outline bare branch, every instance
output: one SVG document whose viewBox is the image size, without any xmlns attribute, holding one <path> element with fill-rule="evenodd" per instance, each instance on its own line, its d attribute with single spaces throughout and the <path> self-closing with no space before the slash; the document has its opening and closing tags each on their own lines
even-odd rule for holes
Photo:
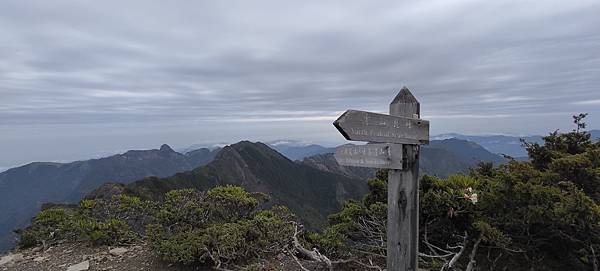
<svg viewBox="0 0 600 271">
<path fill-rule="evenodd" d="M 456 253 L 447 265 L 448 266 L 443 266 L 442 269 L 443 271 L 445 268 L 445 267 L 449 268 L 453 268 L 464 252 L 465 248 L 466 248 L 468 239 L 468 234 L 467 236 L 466 232 L 463 238 L 463 243 L 458 253 Z"/>
<path fill-rule="evenodd" d="M 289 251 L 288 252 L 294 259 L 299 266 L 303 271 L 311 271 L 307 269 L 300 263 L 299 259 L 295 256 L 295 254 Z"/>
<path fill-rule="evenodd" d="M 482 241 L 482 237 L 479 237 L 473 246 L 469 259 L 469 262 L 465 271 L 472 271 L 474 267 L 476 261 L 475 260 L 476 253 L 480 243 Z"/>
<path fill-rule="evenodd" d="M 443 255 L 430 255 L 423 253 L 419 252 L 419 254 L 417 254 L 421 257 L 430 258 L 441 258 L 441 259 L 450 257 L 451 256 L 455 255 L 455 253 L 451 253 Z"/>
<path fill-rule="evenodd" d="M 593 257 L 592 263 L 593 267 L 593 271 L 598 271 L 599 269 L 598 270 L 598 265 L 597 256 L 593 247 L 594 246 L 589 246 L 592 253 L 592 259 Z"/>
<path fill-rule="evenodd" d="M 324 263 L 327 265 L 330 271 L 333 271 L 332 263 L 330 259 L 323 255 L 319 253 L 317 249 L 313 249 L 312 251 L 305 248 L 301 245 L 297 237 L 298 231 L 298 227 L 299 226 L 295 225 L 295 231 L 293 237 L 293 244 L 295 249 L 303 255 L 308 258 L 314 261 Z"/>
</svg>

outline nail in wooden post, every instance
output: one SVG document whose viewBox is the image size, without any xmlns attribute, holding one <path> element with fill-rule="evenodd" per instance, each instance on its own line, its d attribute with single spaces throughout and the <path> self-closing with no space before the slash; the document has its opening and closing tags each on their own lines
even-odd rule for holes
<svg viewBox="0 0 600 271">
<path fill-rule="evenodd" d="M 402 170 L 390 169 L 388 177 L 388 206 L 387 229 L 387 271 L 417 271 L 418 265 L 418 261 L 419 193 L 418 183 L 419 159 L 419 145 L 410 145 L 404 144 L 403 147 L 404 166 Z M 420 118 L 420 104 L 408 89 L 405 86 L 395 98 L 390 105 L 390 115 L 395 116 L 414 118 Z"/>
</svg>

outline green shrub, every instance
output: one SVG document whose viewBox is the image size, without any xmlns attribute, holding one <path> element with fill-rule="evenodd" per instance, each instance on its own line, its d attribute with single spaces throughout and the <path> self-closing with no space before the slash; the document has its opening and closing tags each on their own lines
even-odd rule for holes
<svg viewBox="0 0 600 271">
<path fill-rule="evenodd" d="M 94 200 L 82 200 L 80 203 L 80 207 L 85 210 L 89 210 L 94 208 L 96 205 L 96 201 Z"/>
<path fill-rule="evenodd" d="M 59 225 L 65 223 L 72 216 L 71 211 L 61 208 L 53 208 L 47 209 L 42 211 L 35 217 L 33 223 L 41 225 Z"/>
<path fill-rule="evenodd" d="M 86 240 L 98 245 L 105 244 L 107 245 L 129 243 L 136 239 L 137 235 L 123 220 L 111 219 L 104 221 L 100 221 L 85 214 L 77 212 L 76 210 L 68 210 L 60 208 L 54 208 L 41 211 L 34 219 L 31 226 L 24 230 L 18 231 L 19 241 L 18 245 L 21 247 L 30 247 L 45 242 L 51 242 L 57 240 L 68 240 L 73 241 L 82 240 Z"/>
<path fill-rule="evenodd" d="M 154 224 L 147 227 L 147 236 L 151 250 L 165 260 L 171 262 L 186 264 L 190 264 L 196 262 L 205 262 L 207 254 L 206 255 L 205 241 L 202 235 L 197 231 L 186 231 L 171 235 L 167 235 L 161 225 Z"/>
<path fill-rule="evenodd" d="M 41 210 L 33 220 L 31 226 L 23 230 L 16 231 L 19 236 L 18 247 L 31 247 L 47 241 L 62 239 L 71 239 L 71 234 L 74 234 L 70 225 L 73 215 L 73 211 L 60 208 L 50 208 L 52 209 Z"/>
<path fill-rule="evenodd" d="M 259 249 L 264 252 L 270 252 L 274 253 L 280 251 L 282 247 L 289 243 L 294 233 L 294 228 L 292 223 L 289 222 L 293 219 L 293 217 L 288 209 L 282 206 L 276 206 L 269 210 L 264 210 L 256 213 L 252 219 L 247 222 L 248 230 L 246 240 L 249 244 L 248 245 Z"/>
<path fill-rule="evenodd" d="M 264 210 L 258 210 L 258 200 L 242 188 L 234 186 L 225 186 L 211 189 L 205 193 L 192 189 L 173 190 L 166 193 L 163 201 L 142 201 L 137 197 L 126 195 L 117 195 L 109 199 L 82 200 L 77 209 L 67 209 L 57 208 L 45 210 L 39 213 L 27 229 L 19 231 L 20 247 L 33 246 L 43 242 L 51 242 L 59 240 L 84 241 L 94 245 L 128 244 L 134 242 L 143 234 L 153 252 L 165 260 L 176 264 L 189 264 L 198 263 L 218 266 L 235 262 L 251 263 L 255 256 L 280 253 L 289 244 L 294 233 L 293 221 L 294 217 L 286 207 L 277 206 Z"/>
<path fill-rule="evenodd" d="M 240 221 L 236 223 L 216 223 L 204 228 L 191 229 L 172 234 L 168 233 L 161 225 L 152 225 L 147 228 L 148 241 L 153 251 L 167 261 L 184 264 L 199 263 L 211 263 L 217 265 L 237 261 L 246 260 L 257 254 L 273 253 L 282 251 L 284 246 L 289 243 L 293 230 L 290 225 L 273 216 L 268 212 L 262 213 L 256 219 Z"/>
<path fill-rule="evenodd" d="M 165 194 L 165 201 L 161 203 L 158 210 L 154 215 L 160 224 L 169 225 L 178 225 L 178 227 L 196 227 L 205 223 L 208 218 L 208 213 L 207 204 L 203 202 L 204 198 L 199 191 L 191 189 L 184 189 L 180 190 L 172 190 Z"/>
<path fill-rule="evenodd" d="M 258 206 L 258 201 L 249 193 L 241 187 L 228 185 L 226 186 L 216 187 L 208 191 L 206 201 L 210 210 L 211 219 L 217 221 L 230 222 L 245 218 Z"/>
<path fill-rule="evenodd" d="M 140 207 L 142 202 L 140 198 L 139 197 L 131 196 L 123 194 L 121 194 L 113 196 L 113 200 L 119 202 L 119 207 L 124 210 L 131 209 L 139 208 Z"/>
<path fill-rule="evenodd" d="M 39 232 L 31 230 L 16 230 L 18 231 L 14 231 L 18 234 L 19 237 L 18 246 L 22 248 L 26 248 L 33 247 L 39 244 L 43 238 L 40 234 Z"/>
<path fill-rule="evenodd" d="M 103 222 L 93 222 L 88 224 L 88 228 L 85 228 L 82 233 L 81 237 L 90 241 L 94 244 L 99 245 L 125 244 L 129 244 L 138 239 L 138 237 L 136 233 L 132 231 L 130 226 L 122 220 L 114 219 L 110 219 Z"/>
<path fill-rule="evenodd" d="M 165 202 L 157 213 L 159 223 L 150 225 L 146 229 L 147 240 L 154 252 L 166 261 L 183 264 L 200 263 L 209 263 L 218 266 L 232 262 L 245 261 L 259 254 L 277 253 L 283 251 L 283 247 L 289 243 L 294 230 L 291 221 L 294 217 L 287 208 L 279 206 L 266 210 L 257 210 L 257 201 L 248 193 L 240 187 L 227 186 L 211 189 L 204 197 L 194 190 L 179 190 L 168 192 Z M 202 219 L 193 222 L 188 215 L 195 217 L 201 215 Z"/>
</svg>

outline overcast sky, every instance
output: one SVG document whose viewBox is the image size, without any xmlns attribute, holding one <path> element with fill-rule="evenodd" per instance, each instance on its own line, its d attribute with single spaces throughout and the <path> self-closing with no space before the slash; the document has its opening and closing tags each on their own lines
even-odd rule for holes
<svg viewBox="0 0 600 271">
<path fill-rule="evenodd" d="M 232 142 L 242 139 L 258 140 L 297 139 L 326 144 L 340 143 L 343 139 L 330 123 L 348 108 L 386 112 L 390 101 L 402 86 L 408 86 L 422 103 L 422 117 L 431 120 L 431 134 L 454 132 L 473 134 L 541 134 L 558 128 L 570 130 L 570 115 L 588 111 L 591 128 L 600 128 L 600 1 L 452 1 L 178 1 L 47 1 L 1 0 L 0 6 L 0 168 L 36 160 L 63 160 L 82 159 L 129 149 L 156 148 L 164 142 L 178 148 L 197 143 Z"/>
</svg>

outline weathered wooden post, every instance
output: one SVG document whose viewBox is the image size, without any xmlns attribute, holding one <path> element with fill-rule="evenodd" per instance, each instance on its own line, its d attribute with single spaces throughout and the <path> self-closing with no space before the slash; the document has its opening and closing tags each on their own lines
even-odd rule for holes
<svg viewBox="0 0 600 271">
<path fill-rule="evenodd" d="M 429 144 L 429 122 L 420 118 L 420 104 L 405 86 L 390 104 L 390 115 L 379 114 L 353 110 L 348 110 L 334 122 L 334 125 L 346 139 L 351 140 L 386 144 L 370 144 L 362 146 L 340 146 L 336 151 L 335 157 L 340 165 L 365 167 L 384 168 L 390 169 L 388 179 L 388 209 L 387 232 L 387 271 L 416 271 L 418 266 L 418 221 L 419 215 L 418 180 L 420 144 Z"/>
<path fill-rule="evenodd" d="M 404 156 L 403 166 L 403 170 L 391 169 L 388 174 L 388 209 L 387 232 L 387 264 L 388 270 L 405 270 L 416 271 L 418 264 L 419 191 L 419 182 L 418 178 L 419 174 L 419 145 L 407 144 L 402 147 Z M 407 88 L 403 88 L 390 105 L 390 115 L 418 119 L 420 118 L 420 104 Z"/>
</svg>

